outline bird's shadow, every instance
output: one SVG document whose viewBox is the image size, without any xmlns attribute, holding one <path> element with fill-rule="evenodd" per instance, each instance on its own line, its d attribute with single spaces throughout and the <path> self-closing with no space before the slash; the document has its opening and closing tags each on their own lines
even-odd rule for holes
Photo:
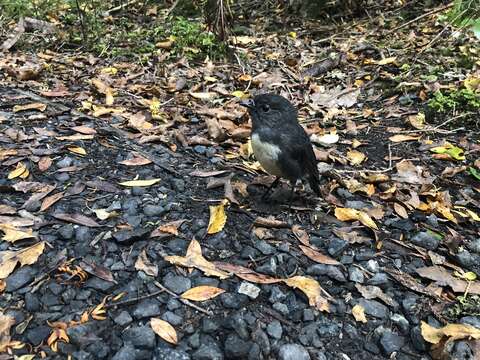
<svg viewBox="0 0 480 360">
<path fill-rule="evenodd" d="M 260 213 L 276 215 L 288 211 L 290 202 L 291 201 L 291 209 L 310 207 L 315 206 L 315 202 L 309 198 L 307 193 L 296 189 L 293 195 L 292 199 L 290 198 L 291 194 L 291 188 L 286 186 L 279 186 L 271 192 L 268 196 L 264 197 L 266 187 L 258 185 L 248 185 L 247 190 L 250 196 L 250 205 L 252 210 Z"/>
</svg>

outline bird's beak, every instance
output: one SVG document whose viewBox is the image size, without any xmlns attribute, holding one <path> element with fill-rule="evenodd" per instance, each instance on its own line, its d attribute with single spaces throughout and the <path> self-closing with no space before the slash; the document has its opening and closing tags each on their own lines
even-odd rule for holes
<svg viewBox="0 0 480 360">
<path fill-rule="evenodd" d="M 253 109 L 255 107 L 255 103 L 253 99 L 248 99 L 240 101 L 240 105 L 249 109 Z"/>
</svg>

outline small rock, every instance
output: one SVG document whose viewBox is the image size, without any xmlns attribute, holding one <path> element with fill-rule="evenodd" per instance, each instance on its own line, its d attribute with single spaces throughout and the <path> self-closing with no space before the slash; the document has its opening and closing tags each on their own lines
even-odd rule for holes
<svg viewBox="0 0 480 360">
<path fill-rule="evenodd" d="M 34 294 L 30 292 L 27 292 L 25 295 L 25 307 L 27 311 L 32 312 L 37 312 L 40 308 L 40 303 L 37 296 Z"/>
<path fill-rule="evenodd" d="M 185 182 L 184 180 L 175 178 L 175 179 L 172 180 L 172 185 L 175 191 L 179 193 L 183 193 L 185 190 Z"/>
<path fill-rule="evenodd" d="M 241 294 L 225 293 L 224 293 L 220 295 L 220 296 L 222 303 L 225 307 L 233 309 L 239 309 L 246 305 L 248 302 L 248 297 L 245 295 Z"/>
<path fill-rule="evenodd" d="M 271 255 L 275 253 L 275 248 L 265 241 L 264 240 L 260 240 L 255 243 L 255 247 L 264 255 Z"/>
<path fill-rule="evenodd" d="M 377 301 L 364 299 L 363 298 L 358 301 L 358 302 L 364 309 L 365 314 L 373 316 L 377 318 L 382 318 L 380 319 L 386 318 L 389 314 L 388 308 L 384 305 Z"/>
<path fill-rule="evenodd" d="M 180 316 L 170 311 L 166 311 L 160 318 L 166 321 L 172 325 L 175 326 L 179 325 L 183 323 L 183 318 Z"/>
<path fill-rule="evenodd" d="M 298 344 L 285 344 L 280 347 L 278 354 L 278 360 L 310 360 L 311 358 L 307 350 L 302 346 Z"/>
<path fill-rule="evenodd" d="M 277 302 L 272 305 L 273 309 L 277 311 L 283 315 L 285 315 L 289 314 L 289 310 L 287 305 L 283 303 Z"/>
<path fill-rule="evenodd" d="M 208 334 L 216 332 L 220 327 L 220 326 L 219 322 L 214 319 L 205 317 L 202 320 L 202 330 L 203 332 Z"/>
<path fill-rule="evenodd" d="M 436 234 L 430 231 L 424 231 L 416 234 L 411 240 L 412 243 L 416 245 L 424 248 L 430 250 L 436 250 L 439 245 L 440 240 L 438 239 Z"/>
<path fill-rule="evenodd" d="M 165 213 L 166 212 L 164 208 L 165 207 L 163 207 L 159 205 L 146 205 L 143 209 L 144 214 L 151 217 L 159 216 Z"/>
<path fill-rule="evenodd" d="M 71 343 L 80 347 L 85 347 L 86 345 L 101 341 L 101 339 L 95 333 L 97 329 L 95 323 L 84 323 L 86 324 L 81 324 L 67 329 L 67 334 L 69 338 Z"/>
<path fill-rule="evenodd" d="M 267 327 L 267 333 L 272 337 L 278 340 L 279 339 L 282 337 L 283 330 L 282 326 L 279 321 L 275 320 L 269 323 Z"/>
<path fill-rule="evenodd" d="M 85 226 L 80 226 L 76 228 L 75 229 L 75 239 L 79 242 L 87 242 L 92 240 L 93 238 L 91 234 L 91 232 L 89 228 Z"/>
<path fill-rule="evenodd" d="M 62 239 L 66 240 L 70 240 L 73 238 L 74 232 L 74 226 L 70 224 L 66 224 L 68 225 L 61 226 L 58 231 L 59 234 Z"/>
<path fill-rule="evenodd" d="M 36 346 L 40 344 L 42 341 L 46 341 L 48 338 L 51 332 L 51 328 L 47 326 L 41 326 L 43 325 L 32 328 L 29 328 L 26 332 L 26 336 L 30 343 L 31 343 Z"/>
<path fill-rule="evenodd" d="M 129 313 L 126 311 L 122 311 L 119 315 L 114 318 L 114 322 L 119 325 L 121 326 L 125 326 L 131 323 L 133 320 Z"/>
<path fill-rule="evenodd" d="M 411 329 L 410 333 L 410 337 L 412 344 L 417 351 L 425 352 L 427 348 L 427 345 L 422 335 L 420 326 L 416 326 Z"/>
<path fill-rule="evenodd" d="M 466 317 L 462 317 L 459 322 L 463 324 L 467 324 L 479 329 L 480 329 L 480 316 L 464 316 Z"/>
<path fill-rule="evenodd" d="M 480 254 L 480 238 L 478 238 L 467 244 L 468 249 L 475 253 Z"/>
<path fill-rule="evenodd" d="M 334 238 L 330 241 L 330 243 L 328 248 L 328 252 L 331 256 L 336 257 L 342 254 L 347 248 L 349 244 L 348 242 L 342 239 Z"/>
<path fill-rule="evenodd" d="M 158 301 L 157 301 L 153 299 L 145 299 L 138 304 L 133 312 L 133 316 L 137 319 L 141 319 L 143 318 L 159 316 L 161 313 L 160 307 Z"/>
<path fill-rule="evenodd" d="M 101 279 L 96 277 L 91 277 L 93 278 L 88 279 L 84 286 L 87 288 L 91 288 L 105 293 L 109 292 L 116 286 L 115 283 Z"/>
<path fill-rule="evenodd" d="M 223 354 L 221 350 L 216 343 L 211 343 L 205 344 L 204 342 L 192 355 L 192 360 L 223 360 L 224 358 Z"/>
<path fill-rule="evenodd" d="M 55 174 L 55 178 L 58 182 L 63 183 L 68 182 L 70 179 L 70 175 L 68 173 L 64 172 L 62 173 L 57 173 Z"/>
<path fill-rule="evenodd" d="M 205 154 L 207 149 L 205 146 L 201 145 L 198 145 L 194 146 L 194 151 L 199 154 Z"/>
<path fill-rule="evenodd" d="M 472 267 L 475 263 L 475 257 L 468 251 L 464 249 L 463 251 L 459 251 L 456 256 L 457 260 L 460 264 L 461 265 L 467 268 L 468 268 Z"/>
<path fill-rule="evenodd" d="M 151 359 L 154 360 L 191 360 L 191 358 L 185 351 L 177 349 L 165 348 L 157 348 L 155 352 L 155 356 Z M 150 358 L 151 354 L 146 354 L 147 357 L 142 359 L 148 360 L 146 359 L 150 360 Z"/>
<path fill-rule="evenodd" d="M 388 276 L 386 273 L 377 273 L 367 281 L 368 286 L 369 285 L 374 285 L 378 286 L 379 285 L 383 285 L 388 284 L 389 281 Z"/>
<path fill-rule="evenodd" d="M 409 323 L 408 321 L 403 315 L 399 314 L 393 314 L 391 317 L 392 322 L 394 322 L 399 328 L 403 334 L 408 334 L 410 329 L 409 328 Z"/>
<path fill-rule="evenodd" d="M 163 279 L 163 283 L 165 287 L 177 294 L 180 294 L 191 288 L 191 280 L 187 277 L 180 276 L 172 273 L 168 273 Z"/>
<path fill-rule="evenodd" d="M 321 264 L 316 264 L 307 268 L 306 272 L 310 275 L 325 275 L 332 279 L 343 283 L 347 281 L 346 277 L 343 273 L 337 266 Z"/>
<path fill-rule="evenodd" d="M 114 233 L 112 235 L 114 239 L 118 244 L 123 245 L 130 245 L 135 242 L 140 240 L 147 239 L 147 235 L 149 232 L 149 230 L 144 228 L 137 228 L 139 229 L 129 230 L 121 230 Z"/>
<path fill-rule="evenodd" d="M 58 164 L 56 164 L 58 168 L 62 168 L 71 166 L 73 162 L 73 159 L 67 156 L 68 157 L 65 157 L 61 160 L 56 163 Z"/>
<path fill-rule="evenodd" d="M 356 267 L 352 266 L 348 269 L 349 273 L 349 280 L 354 282 L 362 284 L 364 281 L 364 275 L 362 271 Z"/>
<path fill-rule="evenodd" d="M 32 267 L 26 266 L 17 270 L 11 275 L 7 277 L 6 281 L 6 285 L 5 292 L 12 292 L 17 290 L 30 283 L 33 279 L 37 271 Z"/>
<path fill-rule="evenodd" d="M 130 360 L 137 359 L 136 355 L 137 351 L 134 347 L 129 344 L 128 344 L 124 346 L 112 357 L 112 360 Z"/>
<path fill-rule="evenodd" d="M 303 310 L 303 321 L 313 321 L 315 319 L 315 315 L 313 310 L 309 308 Z"/>
<path fill-rule="evenodd" d="M 156 336 L 152 329 L 148 324 L 143 326 L 138 326 L 129 328 L 121 335 L 125 343 L 129 342 L 136 348 L 145 348 L 150 349 L 154 348 L 156 344 L 156 340 L 155 336 Z"/>
<path fill-rule="evenodd" d="M 251 346 L 251 342 L 245 341 L 235 334 L 230 334 L 227 338 L 224 345 L 225 350 L 225 354 L 228 359 L 245 359 L 248 355 Z"/>
<path fill-rule="evenodd" d="M 258 296 L 260 292 L 260 288 L 251 283 L 244 281 L 240 284 L 240 285 L 238 289 L 238 293 L 243 294 L 248 296 L 252 299 L 256 299 Z"/>
<path fill-rule="evenodd" d="M 377 273 L 379 270 L 379 266 L 378 262 L 372 259 L 368 260 L 366 268 L 371 272 L 373 273 Z"/>
<path fill-rule="evenodd" d="M 404 345 L 405 341 L 404 337 L 389 331 L 385 331 L 387 332 L 384 332 L 380 339 L 380 345 L 384 353 L 388 356 L 392 353 L 395 352 L 399 351 L 402 347 Z"/>
<path fill-rule="evenodd" d="M 271 289 L 269 300 L 270 303 L 280 302 L 286 299 L 287 295 L 277 286 L 273 286 Z"/>
</svg>

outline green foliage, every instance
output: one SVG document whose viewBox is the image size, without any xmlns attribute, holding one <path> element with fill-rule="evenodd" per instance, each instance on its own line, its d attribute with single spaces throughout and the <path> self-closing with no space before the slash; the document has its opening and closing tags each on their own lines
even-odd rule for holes
<svg viewBox="0 0 480 360">
<path fill-rule="evenodd" d="M 438 112 L 444 113 L 456 109 L 460 109 L 463 111 L 474 111 L 480 109 L 480 93 L 475 91 L 472 89 L 463 88 L 459 90 L 448 90 L 444 92 L 440 91 L 435 92 L 433 98 L 429 100 L 428 105 L 430 108 Z"/>
<path fill-rule="evenodd" d="M 476 316 L 480 315 L 480 295 L 466 295 L 457 297 L 457 302 L 448 308 L 445 312 L 446 317 L 452 321 L 464 316 Z"/>
<path fill-rule="evenodd" d="M 480 22 L 480 0 L 455 0 L 452 8 L 447 15 L 449 20 L 455 25 L 463 27 L 466 26 L 473 25 Z"/>
</svg>

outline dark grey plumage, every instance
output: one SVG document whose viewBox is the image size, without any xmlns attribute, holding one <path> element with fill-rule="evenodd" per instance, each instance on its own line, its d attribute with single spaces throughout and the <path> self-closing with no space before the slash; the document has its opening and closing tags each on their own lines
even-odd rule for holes
<svg viewBox="0 0 480 360">
<path fill-rule="evenodd" d="M 319 183 L 319 174 L 315 156 L 312 145 L 308 136 L 298 121 L 296 108 L 288 100 L 281 96 L 273 94 L 263 94 L 256 96 L 253 100 L 249 100 L 241 104 L 247 107 L 252 120 L 252 146 L 256 157 L 267 172 L 278 177 L 272 186 L 276 186 L 279 177 L 287 178 L 294 185 L 298 179 L 307 179 L 312 189 L 320 196 Z"/>
</svg>

